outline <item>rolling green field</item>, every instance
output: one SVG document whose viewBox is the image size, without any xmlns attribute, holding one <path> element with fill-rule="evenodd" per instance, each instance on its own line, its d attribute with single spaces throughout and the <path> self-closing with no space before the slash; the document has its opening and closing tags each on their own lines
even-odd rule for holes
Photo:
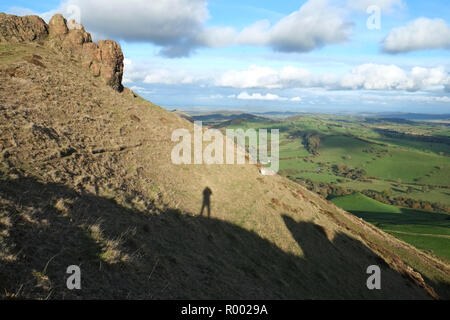
<svg viewBox="0 0 450 320">
<path fill-rule="evenodd" d="M 352 195 L 337 198 L 330 200 L 335 204 L 340 207 L 371 223 L 385 231 L 417 247 L 417 248 L 431 252 L 450 261 L 450 215 L 400 208 L 382 203 L 367 197 L 361 194 L 357 193 Z"/>
<path fill-rule="evenodd" d="M 241 119 L 223 123 L 219 127 L 237 129 L 270 129 L 275 128 L 280 130 L 280 174 L 300 183 L 330 199 L 338 206 L 360 217 L 395 236 L 421 249 L 429 251 L 440 257 L 450 260 L 450 153 L 450 127 L 444 123 L 403 121 L 382 119 L 366 119 L 362 117 L 306 114 L 283 119 Z M 330 193 L 338 187 L 350 194 L 343 197 Z M 383 203 L 358 192 L 383 197 Z M 307 136 L 314 136 L 314 148 L 311 150 Z M 387 204 L 394 203 L 398 206 Z"/>
<path fill-rule="evenodd" d="M 450 128 L 442 124 L 420 122 L 409 124 L 381 121 L 366 121 L 362 118 L 345 116 L 313 115 L 308 114 L 280 120 L 266 119 L 256 119 L 232 121 L 221 126 L 233 129 L 270 129 L 275 128 L 280 130 L 280 174 L 287 176 L 293 180 L 309 179 L 316 182 L 335 183 L 340 186 L 355 191 L 371 190 L 379 192 L 387 189 L 392 196 L 407 196 L 418 201 L 430 201 L 450 206 L 450 140 L 447 135 Z M 305 147 L 301 138 L 297 132 L 317 132 L 320 137 L 319 154 L 313 155 Z M 350 168 L 365 170 L 365 179 L 348 179 L 338 175 L 333 170 L 333 165 L 344 165 Z M 437 137 L 435 142 L 426 141 L 431 137 Z M 391 131 L 399 132 L 399 136 L 393 137 Z"/>
</svg>

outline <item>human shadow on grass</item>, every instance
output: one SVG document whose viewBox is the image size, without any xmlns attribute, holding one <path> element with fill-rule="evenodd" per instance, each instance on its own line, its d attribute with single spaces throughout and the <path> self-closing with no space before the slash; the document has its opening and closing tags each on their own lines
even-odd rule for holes
<svg viewBox="0 0 450 320">
<path fill-rule="evenodd" d="M 203 214 L 206 208 L 208 218 L 212 217 L 211 216 L 211 197 L 213 193 L 211 189 L 208 187 L 206 187 L 203 191 L 203 201 L 200 215 L 203 216 Z"/>
<path fill-rule="evenodd" d="M 34 179 L 20 176 L 12 180 L 4 176 L 0 178 L 0 260 L 0 298 L 55 299 L 277 299 L 350 298 L 354 299 L 373 298 L 427 298 L 425 291 L 385 266 L 387 280 L 382 291 L 367 291 L 365 265 L 381 263 L 380 258 L 356 240 L 339 233 L 331 242 L 316 224 L 310 223 L 297 223 L 285 215 L 284 222 L 304 252 L 304 257 L 287 253 L 255 233 L 221 220 L 201 217 L 171 209 L 160 211 L 152 207 L 144 212 L 122 206 L 111 200 L 91 194 L 77 192 L 61 184 L 40 182 Z M 82 290 L 69 291 L 66 287 L 66 268 L 71 265 L 80 265 Z"/>
</svg>

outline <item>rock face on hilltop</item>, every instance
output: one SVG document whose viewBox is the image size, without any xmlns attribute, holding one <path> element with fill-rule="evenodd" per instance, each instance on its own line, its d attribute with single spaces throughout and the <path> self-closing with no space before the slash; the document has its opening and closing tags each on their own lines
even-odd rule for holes
<svg viewBox="0 0 450 320">
<path fill-rule="evenodd" d="M 48 35 L 48 27 L 44 20 L 37 16 L 29 16 L 21 17 L 0 13 L 0 43 L 5 43 L 10 42 L 14 43 L 34 41 L 44 40 Z"/>
<path fill-rule="evenodd" d="M 118 91 L 122 91 L 122 82 L 123 70 L 124 66 L 123 61 L 124 57 L 121 48 L 115 41 L 109 40 L 101 40 L 98 44 L 97 54 L 94 56 L 100 56 L 100 61 L 97 62 L 100 64 L 100 73 L 108 84 L 113 88 Z"/>
<path fill-rule="evenodd" d="M 62 15 L 60 14 L 56 14 L 56 15 L 52 17 L 49 23 L 49 33 L 51 37 L 57 37 L 63 40 L 67 34 L 68 34 L 69 30 L 67 26 L 66 21 Z"/>
<path fill-rule="evenodd" d="M 74 21 L 67 22 L 61 14 L 57 14 L 51 18 L 48 25 L 39 16 L 29 16 L 21 17 L 0 13 L 0 43 L 15 43 L 39 41 L 63 53 L 74 55 L 80 58 L 83 65 L 90 70 L 95 77 L 102 77 L 109 86 L 120 92 L 123 90 L 122 82 L 124 65 L 123 62 L 124 57 L 120 45 L 111 40 L 101 40 L 97 44 L 93 42 L 90 34 L 86 31 L 82 25 Z"/>
</svg>

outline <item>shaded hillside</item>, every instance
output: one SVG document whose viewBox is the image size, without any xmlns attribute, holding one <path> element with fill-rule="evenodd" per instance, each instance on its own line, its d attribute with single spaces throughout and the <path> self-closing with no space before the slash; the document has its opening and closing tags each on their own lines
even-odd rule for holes
<svg viewBox="0 0 450 320">
<path fill-rule="evenodd" d="M 310 222 L 296 221 L 288 215 L 281 216 L 285 225 L 304 253 L 304 257 L 285 252 L 269 241 L 263 239 L 254 232 L 215 218 L 210 219 L 175 210 L 154 210 L 145 214 L 134 209 L 124 208 L 110 200 L 90 194 L 80 194 L 63 185 L 39 182 L 33 179 L 20 177 L 10 180 L 2 180 L 0 194 L 2 201 L 3 228 L 9 235 L 2 244 L 6 255 L 0 278 L 0 282 L 6 285 L 7 293 L 26 298 L 98 298 L 115 299 L 119 298 L 158 299 L 234 299 L 238 298 L 255 299 L 335 298 L 426 298 L 426 294 L 403 279 L 362 243 L 344 233 L 337 233 L 331 240 L 325 228 Z M 65 265 L 72 262 L 82 266 L 84 287 L 80 293 L 63 290 Z M 381 292 L 371 292 L 359 284 L 365 283 L 365 265 L 382 264 L 385 295 Z M 19 247 L 21 252 L 13 253 L 10 249 Z M 28 189 L 26 198 L 21 194 Z M 324 266 L 324 255 L 328 261 Z"/>
<path fill-rule="evenodd" d="M 192 123 L 144 100 L 127 88 L 119 93 L 118 87 L 86 67 L 78 51 L 62 50 L 49 37 L 35 42 L 0 43 L 0 298 L 107 298 L 163 299 L 168 298 L 310 299 L 315 298 L 388 298 L 421 299 L 435 297 L 449 298 L 449 266 L 436 258 L 425 254 L 345 212 L 296 184 L 280 176 L 260 176 L 255 165 L 172 165 L 170 155 L 174 144 L 171 140 L 172 131 L 180 127 L 193 131 Z M 68 291 L 65 286 L 65 268 L 73 264 L 82 266 L 82 291 Z M 366 268 L 374 263 L 382 268 L 382 291 L 369 291 L 366 287 Z M 203 191 L 208 186 L 212 191 L 212 218 L 199 217 Z"/>
</svg>

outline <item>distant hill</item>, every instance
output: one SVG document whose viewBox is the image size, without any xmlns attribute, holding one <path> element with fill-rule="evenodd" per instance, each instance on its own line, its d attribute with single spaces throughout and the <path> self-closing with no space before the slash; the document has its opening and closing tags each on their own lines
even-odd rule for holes
<svg viewBox="0 0 450 320">
<path fill-rule="evenodd" d="M 287 117 L 303 114 L 302 112 L 292 112 L 288 111 L 282 112 L 275 111 L 271 111 L 269 112 L 257 113 L 255 114 L 260 115 L 266 117 L 283 117 L 281 118 Z"/>
<path fill-rule="evenodd" d="M 180 110 L 176 109 L 172 111 L 171 112 L 191 122 L 193 122 L 196 120 L 188 114 Z"/>
<path fill-rule="evenodd" d="M 366 118 L 365 121 L 369 123 L 373 123 L 386 122 L 402 124 L 414 125 L 418 123 L 416 121 L 408 120 L 400 118 Z"/>
<path fill-rule="evenodd" d="M 262 120 L 263 118 L 250 113 L 207 113 L 209 114 L 193 115 L 192 114 L 192 118 L 198 121 L 213 122 L 219 122 L 232 120 L 239 119 L 244 119 L 249 120 L 256 119 L 260 119 Z"/>
<path fill-rule="evenodd" d="M 174 165 L 171 160 L 171 151 L 176 144 L 170 140 L 174 129 L 185 128 L 193 133 L 193 123 L 146 100 L 121 85 L 123 57 L 119 46 L 113 42 L 93 43 L 83 29 L 69 30 L 62 16 L 53 17 L 48 25 L 39 17 L 0 15 L 0 237 L 0 298 L 7 299 L 415 299 L 450 298 L 450 267 L 431 255 L 424 253 L 344 211 L 295 183 L 280 176 L 261 176 L 257 165 Z M 66 270 L 69 265 L 80 265 L 82 270 L 82 290 L 67 290 L 65 282 Z M 384 285 L 381 290 L 367 290 L 367 267 L 371 265 L 380 265 Z M 211 217 L 199 215 L 206 187 L 212 190 Z"/>
<path fill-rule="evenodd" d="M 372 117 L 380 119 L 392 119 L 413 120 L 419 121 L 432 120 L 449 120 L 450 118 L 450 114 L 431 114 L 411 113 L 378 113 L 372 116 Z"/>
</svg>

